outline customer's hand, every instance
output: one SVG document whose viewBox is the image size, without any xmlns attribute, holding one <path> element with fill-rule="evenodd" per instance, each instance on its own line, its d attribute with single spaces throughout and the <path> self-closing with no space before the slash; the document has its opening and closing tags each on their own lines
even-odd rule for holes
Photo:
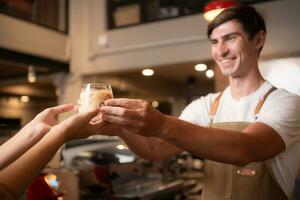
<svg viewBox="0 0 300 200">
<path fill-rule="evenodd" d="M 95 125 L 95 127 L 99 127 L 99 129 L 98 130 L 94 130 L 96 131 L 95 134 L 98 135 L 115 136 L 122 136 L 120 135 L 124 132 L 124 128 L 121 126 L 107 122 L 104 122 L 101 118 L 102 112 L 100 111 L 98 115 L 94 116 L 90 121 L 90 124 Z M 74 110 L 77 112 L 75 113 L 79 113 L 79 107 L 78 105 L 74 107 Z"/>
<path fill-rule="evenodd" d="M 123 98 L 119 99 L 115 98 L 116 99 L 110 99 L 105 101 L 105 105 L 100 108 L 101 112 L 102 110 L 101 118 L 103 121 L 117 125 L 122 127 L 127 130 L 147 137 L 158 136 L 162 131 L 166 116 L 158 111 L 150 105 L 147 101 L 136 99 L 127 99 Z"/>
<path fill-rule="evenodd" d="M 68 141 L 74 139 L 79 139 L 88 137 L 92 135 L 100 134 L 102 129 L 105 125 L 106 124 L 102 120 L 98 120 L 96 123 L 92 121 L 98 115 L 100 111 L 98 107 L 92 111 L 83 113 L 78 113 L 66 119 L 54 127 L 63 131 L 60 131 L 64 134 L 65 140 L 66 141 Z"/>
<path fill-rule="evenodd" d="M 41 112 L 31 121 L 23 128 L 23 131 L 29 134 L 32 134 L 33 137 L 38 136 L 38 138 L 40 138 L 44 136 L 50 129 L 52 127 L 58 124 L 57 118 L 59 114 L 67 112 L 73 109 L 74 106 L 71 104 L 63 104 L 65 105 L 61 105 L 53 107 L 47 108 Z"/>
<path fill-rule="evenodd" d="M 49 108 L 46 109 L 40 113 L 31 121 L 9 140 L 0 146 L 1 157 L 0 160 L 0 170 L 4 168 L 9 165 L 17 159 L 29 149 L 33 146 L 39 141 L 48 133 L 51 128 L 55 126 L 58 122 L 56 118 L 60 114 L 69 111 L 74 107 L 70 104 L 65 104 L 67 105 L 62 105 Z"/>
</svg>

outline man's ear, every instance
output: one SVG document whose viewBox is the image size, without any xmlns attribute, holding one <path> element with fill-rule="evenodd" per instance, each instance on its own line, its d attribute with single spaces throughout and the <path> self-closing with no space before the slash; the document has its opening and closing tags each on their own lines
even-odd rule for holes
<svg viewBox="0 0 300 200">
<path fill-rule="evenodd" d="M 266 36 L 266 32 L 264 31 L 260 31 L 256 34 L 255 39 L 257 48 L 260 49 L 264 46 L 264 44 Z"/>
</svg>

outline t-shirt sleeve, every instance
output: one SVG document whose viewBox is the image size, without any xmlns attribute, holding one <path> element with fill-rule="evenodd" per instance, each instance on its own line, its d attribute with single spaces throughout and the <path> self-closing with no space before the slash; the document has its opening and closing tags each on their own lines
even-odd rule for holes
<svg viewBox="0 0 300 200">
<path fill-rule="evenodd" d="M 206 126 L 210 123 L 210 119 L 209 115 L 211 103 L 212 103 L 216 96 L 216 94 L 208 94 L 207 96 L 199 98 L 200 99 L 195 100 L 188 105 L 182 112 L 179 118 L 183 120 L 197 125 Z"/>
<path fill-rule="evenodd" d="M 279 89 L 273 92 L 266 100 L 258 116 L 257 121 L 264 123 L 273 128 L 281 137 L 284 141 L 287 149 L 291 144 L 300 141 L 300 97 Z"/>
</svg>

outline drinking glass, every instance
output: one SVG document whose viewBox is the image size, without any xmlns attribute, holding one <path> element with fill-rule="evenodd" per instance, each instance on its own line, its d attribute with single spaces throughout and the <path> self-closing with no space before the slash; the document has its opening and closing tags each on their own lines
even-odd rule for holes
<svg viewBox="0 0 300 200">
<path fill-rule="evenodd" d="M 107 83 L 85 83 L 87 84 L 83 84 L 80 95 L 79 102 L 80 106 L 79 109 L 79 113 L 88 112 L 97 108 L 104 104 L 105 100 L 113 98 L 113 95 L 111 85 Z"/>
</svg>

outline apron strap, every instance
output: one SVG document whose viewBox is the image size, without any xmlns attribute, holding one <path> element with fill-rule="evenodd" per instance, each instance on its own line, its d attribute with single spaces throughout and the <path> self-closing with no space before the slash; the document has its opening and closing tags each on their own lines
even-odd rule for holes
<svg viewBox="0 0 300 200">
<path fill-rule="evenodd" d="M 273 87 L 271 88 L 270 88 L 268 92 L 264 95 L 258 103 L 255 109 L 254 113 L 255 119 L 258 114 L 263 104 L 269 95 L 270 94 L 278 88 Z M 210 110 L 210 117 L 212 118 L 214 117 L 216 113 L 220 102 L 221 97 L 223 93 L 222 91 L 216 98 L 212 104 Z"/>
<path fill-rule="evenodd" d="M 258 103 L 255 109 L 254 114 L 255 118 L 257 116 L 263 104 L 269 95 L 270 94 L 278 88 L 273 87 L 271 88 L 270 88 L 268 92 L 264 95 Z"/>
<path fill-rule="evenodd" d="M 220 100 L 223 93 L 223 90 L 216 98 L 212 104 L 211 108 L 210 109 L 210 115 L 211 117 L 215 116 L 217 109 L 219 105 Z"/>
</svg>

